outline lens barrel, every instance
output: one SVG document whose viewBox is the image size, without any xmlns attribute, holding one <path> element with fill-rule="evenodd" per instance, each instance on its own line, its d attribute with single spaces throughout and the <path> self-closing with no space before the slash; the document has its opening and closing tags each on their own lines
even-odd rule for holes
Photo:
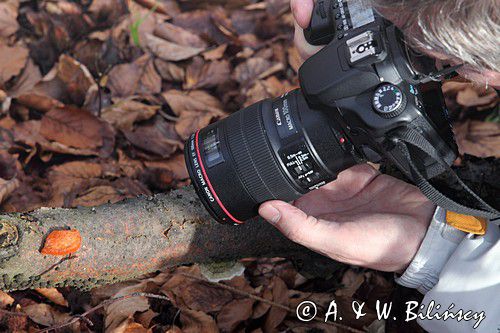
<svg viewBox="0 0 500 333">
<path fill-rule="evenodd" d="M 290 201 L 335 179 L 338 172 L 357 163 L 352 155 L 353 147 L 325 112 L 310 109 L 298 89 L 273 100 L 269 99 L 256 103 L 194 133 L 186 143 L 185 152 L 186 164 L 194 186 L 202 202 L 213 217 L 219 222 L 239 224 L 257 215 L 258 207 L 263 202 L 274 199 Z"/>
</svg>

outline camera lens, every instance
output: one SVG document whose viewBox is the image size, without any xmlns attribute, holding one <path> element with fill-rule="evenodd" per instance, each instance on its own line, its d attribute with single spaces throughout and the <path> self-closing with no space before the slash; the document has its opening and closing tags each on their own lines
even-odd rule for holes
<svg viewBox="0 0 500 333">
<path fill-rule="evenodd" d="M 338 172 L 356 163 L 353 154 L 353 147 L 326 112 L 310 109 L 298 88 L 278 98 L 264 100 L 239 111 L 222 120 L 194 133 L 186 143 L 185 156 L 188 170 L 194 186 L 202 202 L 213 217 L 220 222 L 239 224 L 257 215 L 258 207 L 263 202 L 274 199 L 290 201 L 335 179 Z"/>
</svg>

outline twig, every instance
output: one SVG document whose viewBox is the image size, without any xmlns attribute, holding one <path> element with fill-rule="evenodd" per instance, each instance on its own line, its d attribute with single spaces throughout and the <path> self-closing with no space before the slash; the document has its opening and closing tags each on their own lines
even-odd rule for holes
<svg viewBox="0 0 500 333">
<path fill-rule="evenodd" d="M 19 316 L 26 317 L 27 315 L 27 314 L 20 312 L 14 312 L 6 310 L 0 309 L 0 313 L 12 316 Z"/>
<path fill-rule="evenodd" d="M 291 308 L 287 306 L 271 301 L 261 297 L 227 285 L 217 282 L 213 282 L 201 277 L 200 277 L 186 273 L 177 273 L 189 278 L 204 282 L 229 291 L 264 303 L 273 306 L 283 309 L 290 313 L 295 315 L 295 311 Z M 365 331 L 361 330 L 345 325 L 333 322 L 325 322 L 318 318 L 314 318 L 313 320 L 324 324 L 338 327 L 354 333 L 364 333 Z"/>
<path fill-rule="evenodd" d="M 148 293 L 141 292 L 137 292 L 131 294 L 117 297 L 106 300 L 94 307 L 88 310 L 82 314 L 74 316 L 68 321 L 64 323 L 57 325 L 38 331 L 38 333 L 44 333 L 48 332 L 69 326 L 81 320 L 88 315 L 103 307 L 118 301 L 134 297 L 144 297 L 156 299 L 166 300 L 170 301 L 169 297 Z"/>
<path fill-rule="evenodd" d="M 40 272 L 39 276 L 42 276 L 48 273 L 56 268 L 64 262 L 68 260 L 69 260 L 77 258 L 77 256 L 72 256 L 72 254 L 67 255 L 69 256 L 64 257 L 57 262 L 41 273 Z"/>
</svg>

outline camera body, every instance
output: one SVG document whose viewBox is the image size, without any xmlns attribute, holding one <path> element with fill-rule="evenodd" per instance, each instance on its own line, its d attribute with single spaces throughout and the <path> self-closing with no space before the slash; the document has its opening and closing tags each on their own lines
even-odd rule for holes
<svg viewBox="0 0 500 333">
<path fill-rule="evenodd" d="M 305 33 L 306 37 L 311 44 L 317 44 L 330 40 L 329 44 L 305 62 L 299 72 L 301 90 L 310 106 L 331 114 L 348 138 L 353 150 L 352 155 L 377 164 L 384 157 L 388 159 L 412 180 L 411 171 L 404 156 L 396 149 L 392 139 L 400 136 L 405 129 L 412 128 L 421 134 L 429 141 L 446 163 L 451 164 L 457 156 L 457 147 L 454 140 L 440 83 L 433 81 L 420 84 L 423 76 L 436 71 L 433 60 L 421 55 L 416 54 L 409 48 L 400 30 L 368 8 L 358 7 L 350 11 L 346 4 L 355 2 L 320 1 L 316 7 L 311 26 Z M 415 161 L 425 178 L 430 179 L 442 170 L 438 165 L 437 161 L 419 152 L 414 152 L 419 160 Z M 322 20 L 322 5 L 327 6 L 331 7 L 326 11 L 331 16 Z M 324 26 L 326 21 L 331 28 L 328 32 L 315 27 Z"/>
<path fill-rule="evenodd" d="M 450 165 L 456 157 L 457 149 L 449 123 L 440 83 L 434 82 L 422 83 L 427 75 L 436 70 L 431 59 L 413 52 L 408 46 L 401 33 L 393 24 L 379 16 L 370 8 L 363 7 L 360 1 L 320 0 L 315 7 L 310 27 L 304 34 L 311 44 L 328 44 L 303 64 L 299 71 L 300 88 L 275 99 L 264 100 L 237 112 L 226 118 L 194 133 L 186 143 L 185 154 L 187 167 L 198 195 L 209 212 L 218 222 L 239 224 L 257 215 L 258 206 L 267 200 L 276 199 L 290 201 L 335 179 L 341 171 L 353 165 L 369 161 L 376 163 L 387 158 L 412 180 L 415 174 L 413 165 L 427 180 L 444 171 L 443 164 Z M 418 148 L 411 148 L 411 162 L 408 157 L 409 152 L 401 149 L 397 142 L 402 139 L 430 144 L 436 156 L 432 156 Z"/>
</svg>

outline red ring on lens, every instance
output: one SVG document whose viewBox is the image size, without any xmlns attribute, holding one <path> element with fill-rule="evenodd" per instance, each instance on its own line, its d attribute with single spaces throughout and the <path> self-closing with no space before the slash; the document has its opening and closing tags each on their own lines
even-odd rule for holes
<svg viewBox="0 0 500 333">
<path fill-rule="evenodd" d="M 225 207 L 217 195 L 209 179 L 204 167 L 199 148 L 199 143 L 198 145 L 199 138 L 199 134 L 200 130 L 198 130 L 195 135 L 195 147 L 198 159 L 201 167 L 202 173 L 212 194 L 222 210 L 232 221 L 239 224 L 243 224 L 244 222 L 237 219 L 231 214 L 229 212 Z"/>
</svg>

